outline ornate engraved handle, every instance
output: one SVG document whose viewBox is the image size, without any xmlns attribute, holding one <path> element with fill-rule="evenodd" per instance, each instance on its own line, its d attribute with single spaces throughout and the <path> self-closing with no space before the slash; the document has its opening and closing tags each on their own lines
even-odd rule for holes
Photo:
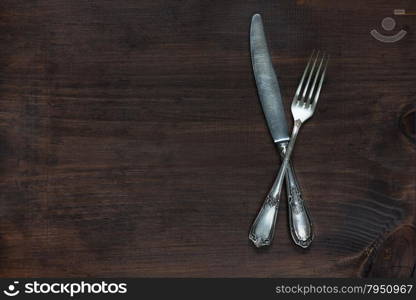
<svg viewBox="0 0 416 300">
<path fill-rule="evenodd" d="M 310 215 L 302 197 L 302 194 L 292 165 L 289 161 L 289 163 L 285 178 L 286 182 L 286 189 L 288 201 L 288 205 L 289 225 L 292 238 L 295 244 L 303 248 L 309 247 L 313 239 L 313 233 Z M 287 143 L 280 143 L 279 146 L 281 157 L 284 158 L 286 151 Z"/>
<path fill-rule="evenodd" d="M 255 220 L 251 228 L 249 235 L 249 239 L 258 247 L 270 245 L 273 239 L 276 220 L 281 194 L 282 187 L 292 151 L 296 140 L 297 135 L 302 124 L 300 120 L 296 120 L 294 124 L 291 140 L 287 148 L 281 167 L 270 191 L 264 202 L 262 207 Z"/>
<path fill-rule="evenodd" d="M 279 198 L 273 196 L 269 193 L 264 202 L 262 207 L 255 220 L 252 226 L 249 234 L 249 238 L 254 244 L 257 247 L 267 246 L 271 244 L 274 234 L 276 219 L 279 207 Z"/>
</svg>

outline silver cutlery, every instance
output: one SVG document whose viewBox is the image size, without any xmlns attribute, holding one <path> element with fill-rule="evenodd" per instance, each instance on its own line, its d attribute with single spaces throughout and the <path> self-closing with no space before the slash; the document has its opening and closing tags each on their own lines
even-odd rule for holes
<svg viewBox="0 0 416 300">
<path fill-rule="evenodd" d="M 252 17 L 250 33 L 250 44 L 253 70 L 256 81 L 259 96 L 271 135 L 279 150 L 280 154 L 283 160 L 290 138 L 286 118 L 279 86 L 267 45 L 261 16 L 256 14 Z M 290 161 L 286 175 L 286 191 L 288 202 L 289 226 L 292 238 L 295 244 L 305 248 L 311 244 L 313 237 L 312 225 L 310 219 L 309 213 L 303 201 L 301 190 Z M 257 247 L 269 245 L 272 240 L 262 239 L 257 239 L 250 234 L 250 238 Z M 276 194 L 272 189 L 267 197 L 271 198 L 270 194 Z M 275 208 L 277 213 L 279 203 L 276 203 Z"/>
<path fill-rule="evenodd" d="M 328 62 L 328 56 L 324 54 L 321 57 L 319 51 L 317 54 L 312 53 L 301 79 L 292 102 L 291 108 L 294 124 L 289 144 L 287 147 L 285 155 L 277 177 L 256 218 L 251 228 L 249 237 L 256 246 L 269 245 L 273 239 L 276 220 L 283 182 L 293 148 L 299 131 L 303 123 L 307 121 L 314 113 L 320 94 L 325 75 Z"/>
</svg>

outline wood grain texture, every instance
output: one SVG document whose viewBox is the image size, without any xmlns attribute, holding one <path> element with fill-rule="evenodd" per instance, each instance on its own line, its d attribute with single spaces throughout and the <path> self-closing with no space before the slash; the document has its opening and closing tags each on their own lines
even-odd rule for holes
<svg viewBox="0 0 416 300">
<path fill-rule="evenodd" d="M 396 8 L 412 9 L 412 1 L 362 0 L 337 1 L 323 0 L 200 1 L 128 0 L 124 1 L 2 0 L 0 4 L 0 246 L 0 277 L 91 276 L 190 277 L 298 277 L 414 276 L 416 209 L 415 199 L 416 151 L 411 112 L 416 101 L 415 42 L 416 17 L 395 17 L 398 28 L 405 28 L 409 34 L 396 44 L 382 44 L 368 34 L 373 27 L 383 32 L 379 23 Z M 268 132 L 257 96 L 250 63 L 248 34 L 251 14 L 261 12 L 287 108 L 309 54 L 314 49 L 324 49 L 332 55 L 328 76 L 316 115 L 301 131 L 294 154 L 294 164 L 316 229 L 316 238 L 310 250 L 299 249 L 290 240 L 287 226 L 286 205 L 282 203 L 274 245 L 270 248 L 257 250 L 248 242 L 248 230 L 277 172 L 280 161 Z"/>
</svg>

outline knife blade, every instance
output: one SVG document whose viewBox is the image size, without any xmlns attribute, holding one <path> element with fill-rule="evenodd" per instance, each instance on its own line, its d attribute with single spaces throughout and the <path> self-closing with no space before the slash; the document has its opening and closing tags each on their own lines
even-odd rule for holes
<svg viewBox="0 0 416 300">
<path fill-rule="evenodd" d="M 268 127 L 275 143 L 288 142 L 290 139 L 287 123 L 283 106 L 280 89 L 269 52 L 263 26 L 262 18 L 259 14 L 255 14 L 252 18 L 250 33 L 250 43 L 252 63 L 255 78 L 261 103 L 268 125 Z"/>
<path fill-rule="evenodd" d="M 282 159 L 284 158 L 287 146 L 290 139 L 280 89 L 269 52 L 263 26 L 262 17 L 258 14 L 253 15 L 250 30 L 250 46 L 253 70 L 262 107 L 268 126 L 270 132 L 279 149 Z M 312 225 L 308 211 L 303 201 L 301 191 L 294 172 L 293 167 L 290 162 L 286 174 L 286 186 L 288 202 L 289 216 L 289 225 L 292 238 L 295 244 L 303 248 L 309 247 L 313 238 Z M 251 228 L 249 238 L 258 247 L 270 245 L 273 238 L 275 224 L 279 206 L 279 202 L 276 198 L 276 193 L 274 185 L 268 195 L 260 211 Z"/>
</svg>

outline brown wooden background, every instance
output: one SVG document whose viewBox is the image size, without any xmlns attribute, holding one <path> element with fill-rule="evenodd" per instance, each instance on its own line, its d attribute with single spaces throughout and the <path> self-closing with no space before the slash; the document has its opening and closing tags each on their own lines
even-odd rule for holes
<svg viewBox="0 0 416 300">
<path fill-rule="evenodd" d="M 379 23 L 396 8 L 416 9 L 413 1 L 311 0 L 199 1 L 129 0 L 124 1 L 38 0 L 1 0 L 0 9 L 0 276 L 100 276 L 297 277 L 414 276 L 416 233 L 414 116 L 410 113 L 416 102 L 415 38 L 416 16 L 396 16 L 397 30 L 404 28 L 409 34 L 396 44 L 382 44 L 368 34 L 373 27 L 384 33 Z M 285 99 L 288 105 L 311 49 L 326 49 L 332 56 L 328 77 L 316 116 L 302 129 L 294 155 L 295 167 L 315 224 L 316 238 L 311 249 L 302 251 L 289 240 L 285 202 L 281 208 L 275 242 L 271 248 L 257 250 L 248 242 L 248 230 L 277 172 L 280 161 L 268 132 L 257 96 L 250 63 L 248 34 L 251 14 L 262 12 L 269 42 Z"/>
</svg>

